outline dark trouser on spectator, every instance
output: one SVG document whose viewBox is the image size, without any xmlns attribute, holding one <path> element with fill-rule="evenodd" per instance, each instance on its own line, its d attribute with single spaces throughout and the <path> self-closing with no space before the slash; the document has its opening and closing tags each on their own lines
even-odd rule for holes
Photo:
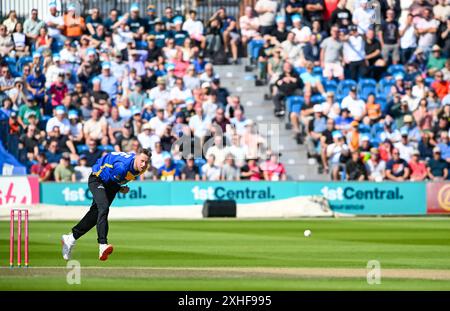
<svg viewBox="0 0 450 311">
<path fill-rule="evenodd" d="M 271 34 L 274 29 L 274 25 L 269 25 L 271 26 L 262 26 L 260 27 L 260 31 L 262 35 L 263 36 L 267 34 Z"/>
<path fill-rule="evenodd" d="M 356 81 L 359 79 L 357 78 L 364 77 L 366 74 L 367 70 L 366 65 L 364 60 L 359 61 L 351 62 L 346 66 L 348 66 L 349 74 L 349 78 Z"/>
<path fill-rule="evenodd" d="M 407 64 L 411 58 L 415 50 L 415 48 L 408 48 L 404 49 L 400 49 L 400 60 L 402 64 Z"/>
<path fill-rule="evenodd" d="M 285 100 L 287 96 L 283 93 L 282 92 L 278 92 L 273 98 L 273 100 L 275 108 L 275 114 L 280 115 L 284 114 L 285 112 Z"/>
<path fill-rule="evenodd" d="M 319 156 L 319 155 L 316 150 L 316 146 L 319 141 L 319 140 L 314 139 L 312 136 L 307 136 L 306 140 L 305 144 L 306 143 L 307 150 L 309 157 L 314 158 L 318 158 Z"/>
<path fill-rule="evenodd" d="M 108 220 L 109 208 L 120 189 L 120 185 L 116 184 L 106 184 L 98 177 L 92 174 L 89 178 L 88 182 L 88 186 L 93 196 L 93 201 L 89 211 L 72 230 L 74 238 L 78 239 L 97 224 L 98 244 L 107 244 L 108 224 Z"/>
</svg>

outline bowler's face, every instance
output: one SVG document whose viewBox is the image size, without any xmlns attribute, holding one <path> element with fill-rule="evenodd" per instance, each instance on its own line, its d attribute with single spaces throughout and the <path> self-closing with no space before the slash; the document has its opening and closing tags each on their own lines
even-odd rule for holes
<svg viewBox="0 0 450 311">
<path fill-rule="evenodd" d="M 145 154 L 142 153 L 137 156 L 136 157 L 135 161 L 136 161 L 137 170 L 140 172 L 142 172 L 146 170 L 149 164 L 150 157 Z"/>
</svg>

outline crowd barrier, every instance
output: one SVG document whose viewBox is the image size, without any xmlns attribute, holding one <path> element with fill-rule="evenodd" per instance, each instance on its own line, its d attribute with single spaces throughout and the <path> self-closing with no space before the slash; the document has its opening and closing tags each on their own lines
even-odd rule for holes
<svg viewBox="0 0 450 311">
<path fill-rule="evenodd" d="M 236 200 L 238 208 L 238 216 L 257 217 L 269 216 L 274 217 L 355 215 L 411 215 L 450 214 L 450 182 L 406 182 L 402 183 L 388 182 L 377 183 L 373 182 L 251 182 L 247 181 L 235 182 L 159 182 L 145 181 L 130 183 L 130 192 L 126 194 L 118 193 L 111 210 L 113 214 L 138 218 L 155 217 L 196 218 L 201 217 L 201 209 L 205 200 Z M 39 183 L 35 177 L 0 177 L 0 208 L 24 205 L 38 205 L 36 208 L 53 207 L 67 215 L 88 208 L 93 198 L 86 183 L 57 183 L 51 182 Z M 321 198 L 326 199 L 326 208 Z"/>
</svg>

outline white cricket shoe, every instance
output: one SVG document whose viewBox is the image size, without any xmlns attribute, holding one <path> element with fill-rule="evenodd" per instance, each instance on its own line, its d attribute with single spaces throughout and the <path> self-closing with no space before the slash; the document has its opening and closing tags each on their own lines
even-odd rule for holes
<svg viewBox="0 0 450 311">
<path fill-rule="evenodd" d="M 113 252 L 113 246 L 110 244 L 100 244 L 99 247 L 99 260 L 103 261 L 107 260 L 109 255 Z"/>
<path fill-rule="evenodd" d="M 63 259 L 67 261 L 71 259 L 71 254 L 72 250 L 75 245 L 75 240 L 72 234 L 68 234 L 66 235 L 62 235 L 61 241 L 62 247 L 62 253 Z"/>
</svg>

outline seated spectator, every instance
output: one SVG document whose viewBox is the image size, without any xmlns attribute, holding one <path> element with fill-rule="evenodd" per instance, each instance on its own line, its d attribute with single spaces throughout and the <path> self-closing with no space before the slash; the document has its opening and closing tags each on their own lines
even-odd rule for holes
<svg viewBox="0 0 450 311">
<path fill-rule="evenodd" d="M 97 109 L 94 109 L 92 112 L 91 118 L 87 121 L 84 124 L 83 130 L 85 138 L 87 139 L 100 140 L 104 137 L 107 137 L 107 123 L 104 117 L 101 116 L 101 112 Z"/>
<path fill-rule="evenodd" d="M 324 87 L 323 86 L 321 82 L 321 78 L 319 75 L 315 75 L 313 72 L 314 65 L 312 61 L 307 61 L 305 66 L 306 68 L 306 72 L 302 73 L 300 77 L 304 84 L 304 90 L 303 88 L 304 93 L 309 95 L 310 96 L 314 94 L 321 94 L 324 96 L 326 96 Z"/>
<path fill-rule="evenodd" d="M 435 71 L 439 71 L 444 68 L 447 58 L 441 55 L 441 48 L 436 43 L 432 48 L 431 53 L 428 59 L 427 65 L 428 75 L 432 76 L 437 72 Z"/>
<path fill-rule="evenodd" d="M 349 95 L 345 97 L 342 101 L 341 105 L 341 109 L 347 108 L 349 111 L 352 118 L 358 121 L 362 120 L 362 119 L 367 113 L 366 109 L 366 105 L 363 100 L 359 99 L 357 95 L 357 90 L 355 86 L 353 86 L 350 90 Z"/>
<path fill-rule="evenodd" d="M 160 142 L 156 142 L 158 143 L 155 143 L 155 149 L 153 153 L 152 154 L 152 164 L 158 171 L 164 164 L 164 162 L 165 158 L 170 156 L 170 154 L 162 149 L 162 146 Z"/>
<path fill-rule="evenodd" d="M 183 168 L 181 174 L 181 180 L 194 180 L 198 181 L 200 180 L 199 169 L 195 164 L 194 160 L 194 156 L 195 155 L 192 154 L 188 155 L 186 160 L 186 164 Z"/>
<path fill-rule="evenodd" d="M 92 139 L 87 139 L 86 144 L 87 142 L 88 149 L 81 154 L 84 155 L 86 159 L 86 165 L 91 168 L 102 155 L 102 151 L 98 149 L 98 145 L 96 141 Z"/>
<path fill-rule="evenodd" d="M 53 167 L 47 160 L 46 154 L 45 152 L 41 152 L 36 156 L 37 162 L 37 163 L 31 166 L 31 174 L 34 175 L 38 175 L 39 177 L 39 182 L 42 182 L 49 181 L 53 180 Z"/>
<path fill-rule="evenodd" d="M 160 180 L 164 181 L 168 181 L 179 180 L 180 178 L 180 173 L 178 169 L 175 164 L 174 164 L 170 155 L 168 155 L 164 157 L 164 164 L 158 170 L 158 175 Z"/>
<path fill-rule="evenodd" d="M 441 131 L 440 133 L 440 137 L 439 137 L 437 146 L 440 148 L 442 157 L 450 163 L 450 150 L 449 135 L 448 131 Z"/>
<path fill-rule="evenodd" d="M 59 162 L 62 156 L 62 154 L 58 148 L 58 142 L 56 141 L 50 141 L 48 145 L 47 152 L 46 150 L 45 156 L 48 162 L 52 167 L 54 169 Z"/>
<path fill-rule="evenodd" d="M 266 181 L 279 181 L 279 180 L 283 181 L 287 180 L 287 177 L 285 168 L 283 164 L 279 162 L 279 154 L 272 152 L 269 156 L 268 160 L 261 164 L 260 168 Z"/>
<path fill-rule="evenodd" d="M 380 182 L 384 180 L 386 175 L 385 168 L 386 170 L 386 162 L 381 159 L 379 155 L 379 150 L 376 148 L 371 148 L 370 153 L 370 157 L 366 163 L 366 169 L 369 181 L 373 181 Z"/>
<path fill-rule="evenodd" d="M 150 148 L 151 150 L 155 150 L 155 145 L 156 143 L 161 141 L 161 139 L 157 134 L 156 136 L 155 132 L 150 123 L 145 123 L 142 128 L 142 132 L 137 135 L 137 139 L 138 139 L 141 146 L 146 149 Z"/>
<path fill-rule="evenodd" d="M 214 155 L 215 160 L 214 165 L 221 168 L 225 160 L 226 154 L 226 149 L 224 143 L 224 137 L 220 135 L 216 135 L 215 137 L 214 135 L 213 145 L 209 148 L 208 148 L 206 153 L 206 157 L 209 158 L 210 155 Z"/>
<path fill-rule="evenodd" d="M 78 165 L 74 167 L 75 177 L 76 175 L 76 181 L 83 182 L 87 182 L 89 177 L 90 176 L 92 172 L 92 168 L 87 166 L 87 159 L 85 154 L 81 154 L 79 158 Z"/>
<path fill-rule="evenodd" d="M 226 155 L 224 163 L 221 169 L 221 180 L 230 181 L 236 181 L 240 180 L 240 169 L 235 165 L 234 156 L 230 153 Z"/>
<path fill-rule="evenodd" d="M 308 126 L 306 142 L 307 147 L 308 157 L 314 158 L 319 156 L 318 152 L 316 148 L 319 143 L 323 133 L 326 129 L 327 119 L 323 114 L 322 104 L 317 104 L 313 106 L 314 111 L 314 115 L 313 119 L 309 122 Z"/>
<path fill-rule="evenodd" d="M 341 156 L 345 153 L 349 151 L 348 145 L 344 142 L 344 137 L 340 131 L 334 131 L 332 135 L 333 137 L 333 142 L 327 146 L 326 154 L 327 162 L 331 172 L 332 180 L 340 180 L 340 173 L 343 168 L 341 161 Z"/>
<path fill-rule="evenodd" d="M 240 172 L 241 170 L 241 175 L 240 179 L 243 180 L 257 181 L 261 180 L 261 171 L 256 158 L 247 158 L 247 163 L 241 167 Z"/>
<path fill-rule="evenodd" d="M 381 108 L 380 104 L 376 103 L 376 101 L 375 94 L 372 93 L 368 96 L 366 105 L 367 115 L 369 118 L 372 124 L 376 123 L 381 117 L 382 115 Z"/>
<path fill-rule="evenodd" d="M 427 177 L 427 170 L 425 162 L 420 160 L 420 153 L 418 150 L 414 150 L 411 159 L 408 164 L 411 171 L 410 180 L 413 181 L 422 181 L 426 179 Z"/>
<path fill-rule="evenodd" d="M 352 123 L 354 119 L 350 116 L 350 112 L 348 108 L 342 108 L 340 112 L 340 115 L 335 118 L 335 124 L 336 130 L 340 130 L 341 131 L 346 132 L 351 129 L 351 123 Z"/>
<path fill-rule="evenodd" d="M 366 168 L 362 160 L 361 159 L 360 154 L 358 150 L 355 150 L 351 152 L 351 157 L 346 163 L 346 171 L 347 179 L 349 180 L 353 180 L 362 181 L 367 180 L 367 173 Z"/>
<path fill-rule="evenodd" d="M 387 162 L 386 167 L 386 176 L 387 180 L 394 181 L 404 181 L 409 179 L 410 174 L 410 170 L 408 164 L 405 160 L 400 157 L 400 151 L 396 148 L 395 147 L 392 151 L 392 159 Z"/>
<path fill-rule="evenodd" d="M 54 173 L 55 181 L 58 182 L 70 182 L 70 181 L 74 182 L 76 181 L 76 177 L 74 169 L 71 165 L 70 161 L 70 157 L 69 154 L 63 154 L 58 165 L 55 168 Z"/>
<path fill-rule="evenodd" d="M 431 84 L 431 87 L 436 93 L 438 97 L 442 100 L 449 92 L 450 82 L 445 80 L 443 80 L 443 73 L 439 71 L 434 74 L 435 81 Z"/>
<path fill-rule="evenodd" d="M 414 150 L 414 146 L 409 142 L 407 129 L 403 128 L 402 128 L 400 132 L 401 134 L 401 140 L 398 142 L 394 144 L 394 146 L 400 153 L 400 158 L 408 162 L 410 160 Z"/>
<path fill-rule="evenodd" d="M 219 181 L 221 176 L 221 169 L 220 167 L 215 165 L 216 160 L 214 154 L 210 154 L 207 158 L 207 163 L 204 164 L 201 169 L 202 180 L 205 181 Z"/>
<path fill-rule="evenodd" d="M 275 107 L 275 116 L 284 116 L 285 112 L 285 106 L 284 101 L 286 97 L 294 95 L 301 90 L 303 86 L 303 82 L 295 71 L 290 63 L 285 63 L 283 66 L 283 72 L 278 79 L 275 84 L 276 88 L 276 93 L 273 99 Z"/>
<path fill-rule="evenodd" d="M 448 166 L 449 166 L 448 162 L 441 157 L 441 150 L 438 146 L 433 149 L 433 158 L 429 160 L 428 167 L 428 176 L 430 180 L 435 181 L 443 181 L 448 179 Z"/>
</svg>

